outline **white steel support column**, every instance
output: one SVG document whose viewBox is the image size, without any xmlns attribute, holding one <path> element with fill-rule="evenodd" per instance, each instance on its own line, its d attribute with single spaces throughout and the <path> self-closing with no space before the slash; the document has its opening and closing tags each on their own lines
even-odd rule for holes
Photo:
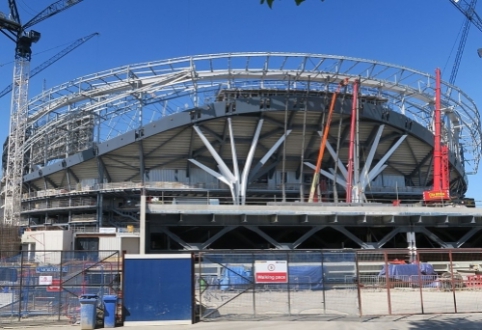
<svg viewBox="0 0 482 330">
<path fill-rule="evenodd" d="M 237 205 L 239 204 L 239 197 L 237 192 L 239 191 L 238 187 L 239 181 L 231 171 L 217 152 L 205 136 L 197 125 L 192 126 L 196 132 L 201 139 L 204 144 L 215 160 L 221 173 L 221 175 L 224 179 L 223 182 L 228 182 L 228 186 L 230 187 L 234 204 Z M 190 161 L 199 166 L 200 163 L 198 161 L 197 163 L 190 160 Z M 206 172 L 206 167 L 202 167 Z M 211 172 L 207 171 L 209 174 L 213 174 Z M 216 174 L 215 177 L 220 178 Z"/>
<path fill-rule="evenodd" d="M 146 197 L 144 193 L 141 195 L 140 202 L 140 232 L 140 239 L 139 254 L 145 254 L 146 242 Z"/>
<path fill-rule="evenodd" d="M 368 184 L 388 166 L 385 163 L 397 149 L 407 136 L 407 135 L 401 136 L 398 140 L 389 150 L 375 166 L 372 170 L 369 171 L 372 162 L 382 134 L 384 127 L 382 124 L 379 129 L 372 145 L 366 162 L 361 174 L 354 176 L 359 179 L 353 183 L 353 202 L 360 203 L 366 200 L 365 193 L 365 189 Z M 321 169 L 320 174 L 331 180 L 336 180 L 336 183 L 347 189 L 346 175 L 347 171 L 343 164 L 338 164 L 339 169 L 340 168 L 344 178 L 339 175 L 335 178 L 333 174 Z M 336 153 L 328 143 L 327 145 L 328 149 L 332 157 L 336 160 Z M 303 163 L 313 169 L 317 169 L 314 165 L 308 162 Z M 335 171 L 330 168 L 331 173 Z"/>
<path fill-rule="evenodd" d="M 290 134 L 292 130 L 287 130 L 285 135 L 282 135 L 278 140 L 268 151 L 256 165 L 251 174 L 255 174 L 268 160 L 272 155 L 279 147 L 285 140 L 286 137 Z"/>
<path fill-rule="evenodd" d="M 371 166 L 375 153 L 378 147 L 381 136 L 383 132 L 384 128 L 385 125 L 381 125 L 378 129 L 378 131 L 372 144 L 367 158 L 364 166 L 362 170 L 360 178 L 362 183 L 365 181 L 368 176 L 369 170 Z"/>
<path fill-rule="evenodd" d="M 237 199 L 239 204 L 239 202 L 241 190 L 239 170 L 238 162 L 235 143 L 232 125 L 232 121 L 230 116 L 227 120 L 228 122 L 228 126 L 229 130 L 230 140 L 232 156 L 233 169 L 234 173 L 233 174 L 235 179 L 234 186 L 236 199 Z"/>
<path fill-rule="evenodd" d="M 194 159 L 189 159 L 189 161 L 202 169 L 209 174 L 228 185 L 230 188 L 234 204 L 237 205 L 239 204 L 244 205 L 246 201 L 246 196 L 247 184 L 249 180 L 251 166 L 254 156 L 264 120 L 260 119 L 256 128 L 249 152 L 241 175 L 240 177 L 238 159 L 236 151 L 234 135 L 231 118 L 228 118 L 228 124 L 232 154 L 233 166 L 234 173 L 231 171 L 197 125 L 192 126 L 200 138 L 215 160 L 221 173 L 215 171 Z M 289 129 L 285 135 L 281 136 L 278 140 L 262 158 L 253 171 L 254 173 L 262 167 L 273 153 L 277 150 L 291 132 Z"/>
<path fill-rule="evenodd" d="M 340 171 L 345 179 L 346 180 L 348 176 L 348 172 L 346 167 L 344 165 L 339 156 L 337 158 L 337 154 L 329 142 L 328 140 L 326 143 L 326 147 L 333 159 L 338 159 L 337 166 Z"/>
<path fill-rule="evenodd" d="M 411 231 L 408 231 L 406 234 L 407 240 L 407 247 L 409 251 L 410 264 L 416 261 L 417 259 L 417 254 L 416 239 L 415 232 Z"/>
<path fill-rule="evenodd" d="M 246 193 L 249 174 L 251 166 L 253 160 L 261 130 L 263 125 L 264 119 L 260 119 L 256 128 L 248 155 L 242 172 L 241 181 L 241 192 L 240 190 L 241 198 L 241 204 L 244 205 L 246 200 Z"/>
<path fill-rule="evenodd" d="M 365 188 L 367 184 L 371 181 L 383 171 L 386 167 L 385 163 L 397 149 L 407 136 L 408 135 L 404 135 L 399 138 L 399 139 L 380 160 L 377 164 L 368 174 L 368 176 L 364 177 L 361 178 L 361 187 Z"/>
</svg>

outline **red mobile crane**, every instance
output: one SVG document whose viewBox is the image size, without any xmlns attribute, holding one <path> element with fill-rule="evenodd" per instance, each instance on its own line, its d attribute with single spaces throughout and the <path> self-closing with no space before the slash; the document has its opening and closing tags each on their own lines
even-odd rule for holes
<svg viewBox="0 0 482 330">
<path fill-rule="evenodd" d="M 423 202 L 438 202 L 450 200 L 449 183 L 449 171 L 448 152 L 448 148 L 446 145 L 442 145 L 441 136 L 441 76 L 440 69 L 436 68 L 436 75 L 435 102 L 434 119 L 435 125 L 434 129 L 435 133 L 434 138 L 433 171 L 433 183 L 432 190 L 426 191 L 423 192 Z"/>
</svg>

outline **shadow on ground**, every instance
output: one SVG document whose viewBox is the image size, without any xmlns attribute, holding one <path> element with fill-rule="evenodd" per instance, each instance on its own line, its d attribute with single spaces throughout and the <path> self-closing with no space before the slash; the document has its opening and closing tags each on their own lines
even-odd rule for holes
<svg viewBox="0 0 482 330">
<path fill-rule="evenodd" d="M 436 319 L 437 318 L 423 320 L 409 321 L 407 323 L 407 329 L 411 329 L 438 330 L 445 329 L 449 330 L 453 329 L 462 330 L 482 329 L 482 319 L 475 319 L 465 318 L 459 315 L 460 316 L 450 318 Z"/>
</svg>

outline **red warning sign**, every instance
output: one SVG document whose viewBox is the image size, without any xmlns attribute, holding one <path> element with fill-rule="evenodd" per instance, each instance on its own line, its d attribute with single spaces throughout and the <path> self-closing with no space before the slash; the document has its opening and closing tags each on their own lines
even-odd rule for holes
<svg viewBox="0 0 482 330">
<path fill-rule="evenodd" d="M 52 282 L 52 284 L 46 287 L 46 291 L 49 292 L 60 292 L 62 288 L 61 287 L 61 283 L 60 279 L 53 279 Z"/>
<path fill-rule="evenodd" d="M 280 260 L 276 261 L 255 261 L 255 283 L 288 283 L 287 261 Z"/>
</svg>

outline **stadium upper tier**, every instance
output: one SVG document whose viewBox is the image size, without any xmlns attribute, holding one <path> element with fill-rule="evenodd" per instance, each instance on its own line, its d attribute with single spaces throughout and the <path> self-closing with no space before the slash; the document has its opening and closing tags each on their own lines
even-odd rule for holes
<svg viewBox="0 0 482 330">
<path fill-rule="evenodd" d="M 343 166 L 347 163 L 348 137 L 353 88 L 352 81 L 359 80 L 358 163 L 360 176 L 360 190 L 383 194 L 387 191 L 376 187 L 396 186 L 397 192 L 419 195 L 430 186 L 433 142 L 434 76 L 404 67 L 375 61 L 338 56 L 294 53 L 263 53 L 259 52 L 200 55 L 130 65 L 85 76 L 48 90 L 30 100 L 27 139 L 25 144 L 26 174 L 23 179 L 31 188 L 30 192 L 89 182 L 99 184 L 128 181 L 169 181 L 183 183 L 190 189 L 195 187 L 225 189 L 236 203 L 243 203 L 249 193 L 270 180 L 274 173 L 289 172 L 283 180 L 279 177 L 272 189 L 290 183 L 290 190 L 297 191 L 311 179 L 300 176 L 300 172 L 311 173 L 319 147 L 320 136 L 331 97 L 341 81 L 348 79 L 349 83 L 341 92 L 337 102 L 328 144 L 322 168 L 327 181 L 336 181 L 341 188 L 346 180 Z M 442 82 L 443 143 L 449 145 L 451 192 L 461 198 L 467 189 L 467 175 L 477 172 L 481 151 L 481 130 L 479 113 L 472 99 L 456 86 Z M 196 183 L 190 173 L 197 175 Z M 199 173 L 208 174 L 204 180 Z M 67 180 L 67 171 L 73 180 Z"/>
</svg>

